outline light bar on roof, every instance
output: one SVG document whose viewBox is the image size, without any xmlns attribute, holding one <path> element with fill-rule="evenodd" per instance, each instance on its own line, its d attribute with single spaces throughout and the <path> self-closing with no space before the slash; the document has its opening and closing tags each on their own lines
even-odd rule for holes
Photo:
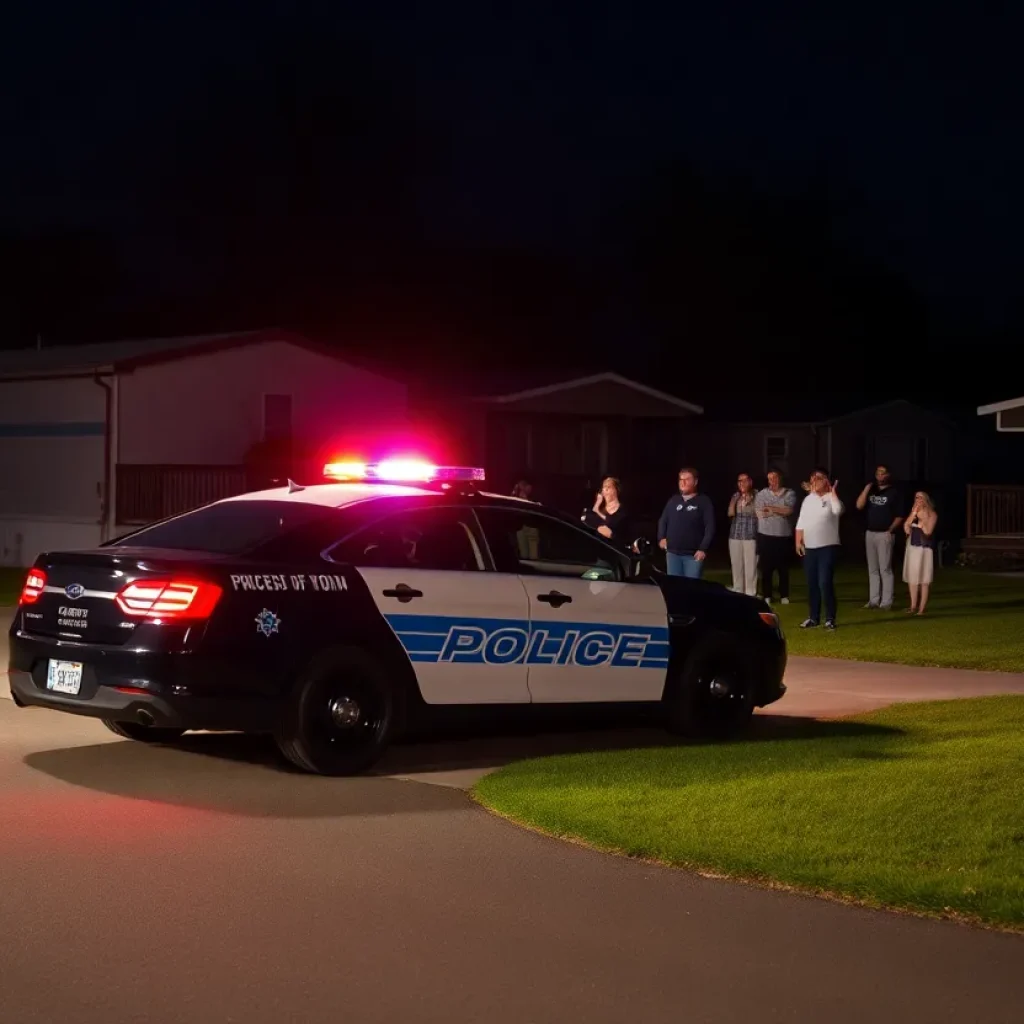
<svg viewBox="0 0 1024 1024">
<path fill-rule="evenodd" d="M 390 459 L 378 463 L 338 462 L 327 463 L 324 467 L 324 476 L 337 481 L 352 482 L 431 483 L 483 481 L 485 477 L 484 469 L 476 467 L 440 466 L 424 461 L 412 459 Z"/>
<path fill-rule="evenodd" d="M 360 481 L 366 479 L 367 471 L 367 463 L 344 461 L 342 462 L 332 462 L 325 465 L 323 471 L 325 476 L 340 480 L 349 481 L 347 480 Z"/>
</svg>

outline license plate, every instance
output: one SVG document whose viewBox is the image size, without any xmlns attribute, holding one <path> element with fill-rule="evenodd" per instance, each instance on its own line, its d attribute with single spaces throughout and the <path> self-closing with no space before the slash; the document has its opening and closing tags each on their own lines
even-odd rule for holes
<svg viewBox="0 0 1024 1024">
<path fill-rule="evenodd" d="M 83 667 L 82 663 L 54 660 L 49 660 L 48 666 L 46 689 L 56 692 L 71 695 L 76 695 L 80 692 L 83 672 Z"/>
</svg>

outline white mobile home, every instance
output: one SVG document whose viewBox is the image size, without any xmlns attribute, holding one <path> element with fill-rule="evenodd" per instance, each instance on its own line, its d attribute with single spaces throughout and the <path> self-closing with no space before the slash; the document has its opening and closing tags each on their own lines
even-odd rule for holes
<svg viewBox="0 0 1024 1024">
<path fill-rule="evenodd" d="M 340 437 L 350 430 L 404 428 L 407 415 L 407 386 L 358 366 L 299 336 L 278 330 L 240 334 L 47 348 L 0 353 L 0 564 L 25 567 L 44 549 L 95 545 L 136 523 L 152 520 L 244 489 L 244 464 L 247 452 L 259 441 Z"/>
</svg>

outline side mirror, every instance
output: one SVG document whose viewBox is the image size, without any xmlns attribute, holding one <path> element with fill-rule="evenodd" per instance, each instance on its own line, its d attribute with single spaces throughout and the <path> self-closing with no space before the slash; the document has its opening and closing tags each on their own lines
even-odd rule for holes
<svg viewBox="0 0 1024 1024">
<path fill-rule="evenodd" d="M 633 553 L 643 558 L 649 556 L 653 547 L 650 541 L 645 537 L 638 537 L 631 546 Z"/>
<path fill-rule="evenodd" d="M 630 546 L 630 577 L 635 580 L 643 580 L 648 578 L 652 572 L 651 554 L 653 547 L 650 541 L 644 537 L 638 537 Z"/>
</svg>

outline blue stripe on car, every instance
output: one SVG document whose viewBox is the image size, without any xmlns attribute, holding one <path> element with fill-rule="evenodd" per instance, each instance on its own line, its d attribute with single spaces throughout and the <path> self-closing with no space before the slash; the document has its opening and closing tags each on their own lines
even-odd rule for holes
<svg viewBox="0 0 1024 1024">
<path fill-rule="evenodd" d="M 547 622 L 530 624 L 529 620 L 396 614 L 385 616 L 412 660 L 419 663 L 565 665 L 587 668 L 591 667 L 666 668 L 669 662 L 669 628 L 586 622 Z"/>
</svg>

